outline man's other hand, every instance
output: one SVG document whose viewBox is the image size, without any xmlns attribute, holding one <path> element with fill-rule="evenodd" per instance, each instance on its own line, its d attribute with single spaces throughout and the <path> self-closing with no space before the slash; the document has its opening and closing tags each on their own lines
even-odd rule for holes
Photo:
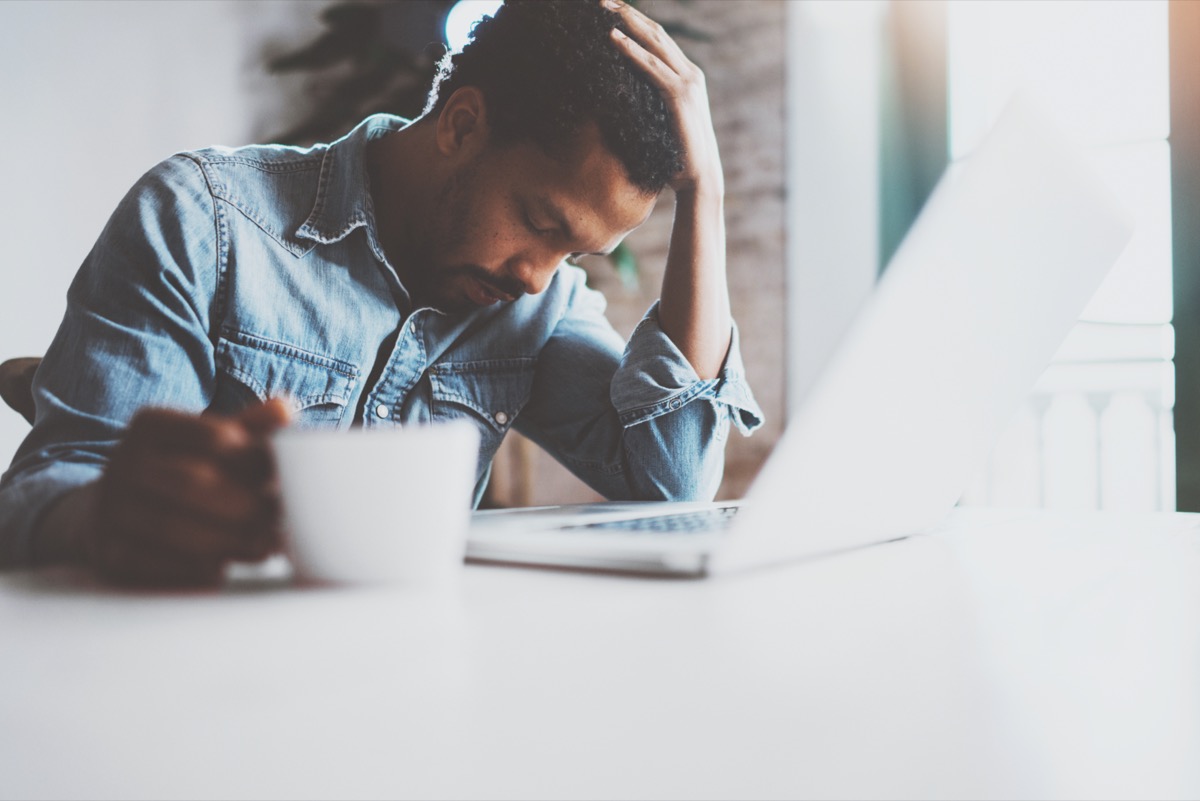
<svg viewBox="0 0 1200 801">
<path fill-rule="evenodd" d="M 127 584 L 162 586 L 197 586 L 218 584 L 228 561 L 258 561 L 282 548 L 279 492 L 269 434 L 288 423 L 289 411 L 281 401 L 275 400 L 246 409 L 236 417 L 199 416 L 161 409 L 144 410 L 135 416 L 95 489 L 92 522 L 83 529 L 79 548 L 85 560 L 105 578 Z"/>
<path fill-rule="evenodd" d="M 662 94 L 684 150 L 684 162 L 681 170 L 669 184 L 676 193 L 703 192 L 724 195 L 724 182 L 716 136 L 714 130 L 704 74 L 686 55 L 660 24 L 621 0 L 600 0 L 603 6 L 618 13 L 631 34 L 627 35 L 619 28 L 613 28 L 611 33 L 614 43 L 634 64 L 640 67 Z"/>
</svg>

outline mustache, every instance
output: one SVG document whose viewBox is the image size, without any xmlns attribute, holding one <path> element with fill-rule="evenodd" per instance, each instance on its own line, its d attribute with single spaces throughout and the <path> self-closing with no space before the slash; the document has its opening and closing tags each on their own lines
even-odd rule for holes
<svg viewBox="0 0 1200 801">
<path fill-rule="evenodd" d="M 526 288 L 523 283 L 509 276 L 497 276 L 477 265 L 465 264 L 456 266 L 446 269 L 452 275 L 465 275 L 475 279 L 484 284 L 492 287 L 516 299 L 526 294 Z"/>
</svg>

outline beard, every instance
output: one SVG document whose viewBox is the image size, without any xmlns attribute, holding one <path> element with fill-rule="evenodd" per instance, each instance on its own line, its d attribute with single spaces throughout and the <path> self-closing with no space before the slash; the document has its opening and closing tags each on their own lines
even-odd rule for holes
<svg viewBox="0 0 1200 801">
<path fill-rule="evenodd" d="M 480 281 L 516 298 L 524 294 L 524 286 L 510 277 L 494 275 L 480 265 L 455 261 L 451 256 L 471 235 L 471 221 L 479 218 L 474 212 L 476 196 L 473 191 L 479 171 L 481 154 L 450 176 L 435 198 L 429 221 L 429 233 L 423 240 L 423 245 L 415 250 L 414 269 L 410 277 L 411 291 L 414 298 L 440 311 L 453 314 L 463 314 L 481 308 L 466 295 L 463 288 L 469 281 Z"/>
</svg>

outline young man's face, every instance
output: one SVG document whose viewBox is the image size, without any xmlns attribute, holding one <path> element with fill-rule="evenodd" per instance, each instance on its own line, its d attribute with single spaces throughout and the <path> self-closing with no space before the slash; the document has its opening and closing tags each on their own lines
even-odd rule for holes
<svg viewBox="0 0 1200 801">
<path fill-rule="evenodd" d="M 560 262 L 575 255 L 608 252 L 648 217 L 658 196 L 646 194 L 628 180 L 623 166 L 603 145 L 595 125 L 586 128 L 564 158 L 552 159 L 531 143 L 487 147 L 454 172 L 433 203 L 422 249 L 424 264 L 417 267 L 426 301 L 446 311 L 466 311 L 545 290 Z"/>
</svg>

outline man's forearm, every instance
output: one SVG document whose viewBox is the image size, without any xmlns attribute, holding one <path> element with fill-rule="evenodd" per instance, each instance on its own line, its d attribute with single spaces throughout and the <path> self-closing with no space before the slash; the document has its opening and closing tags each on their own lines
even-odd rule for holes
<svg viewBox="0 0 1200 801">
<path fill-rule="evenodd" d="M 668 184 L 676 194 L 675 218 L 659 308 L 659 325 L 703 380 L 718 377 L 729 348 L 732 328 L 725 268 L 724 182 L 703 72 L 689 59 L 663 28 L 638 10 L 618 0 L 603 0 L 605 6 L 617 12 L 627 28 L 614 27 L 611 33 L 615 47 L 645 72 L 660 92 L 672 120 L 681 147 L 682 163 Z"/>
<path fill-rule="evenodd" d="M 723 189 L 715 180 L 711 186 L 700 185 L 676 193 L 675 217 L 659 307 L 659 324 L 703 380 L 714 378 L 719 374 L 728 350 L 731 332 L 731 317 L 725 265 L 725 231 L 723 205 Z"/>
</svg>

